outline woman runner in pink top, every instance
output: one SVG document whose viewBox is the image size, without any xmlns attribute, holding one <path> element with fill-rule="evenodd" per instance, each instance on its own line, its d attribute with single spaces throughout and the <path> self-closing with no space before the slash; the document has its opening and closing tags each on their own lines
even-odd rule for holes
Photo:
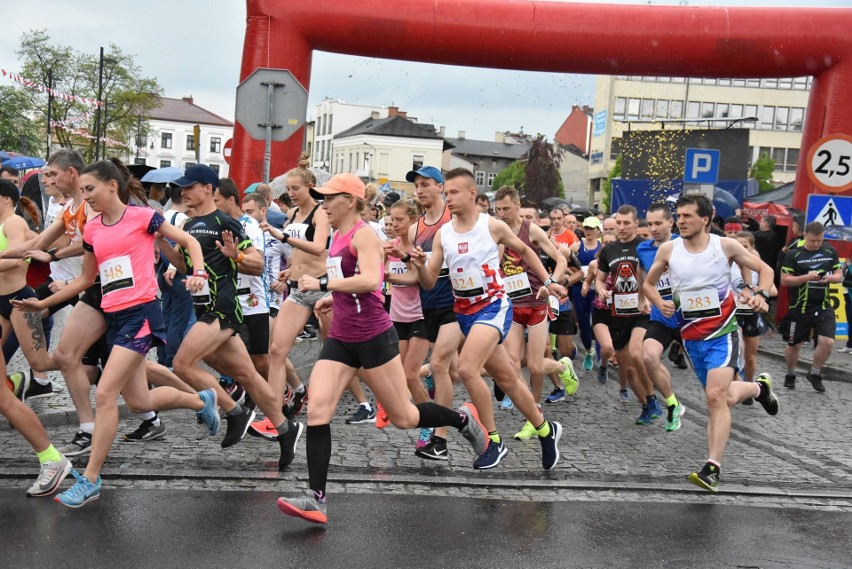
<svg viewBox="0 0 852 569">
<path fill-rule="evenodd" d="M 86 224 L 83 237 L 84 257 L 81 275 L 55 294 L 41 301 L 30 299 L 13 303 L 16 309 L 38 311 L 78 295 L 91 286 L 100 274 L 103 299 L 101 304 L 107 323 L 107 341 L 112 349 L 96 390 L 96 417 L 90 457 L 83 475 L 72 472 L 77 482 L 72 488 L 56 496 L 55 500 L 69 507 L 77 508 L 99 497 L 101 484 L 100 471 L 116 434 L 118 419 L 117 395 L 122 395 L 128 407 L 136 412 L 182 408 L 194 409 L 213 436 L 218 429 L 219 420 L 214 390 L 192 394 L 169 387 L 160 387 L 149 391 L 146 379 L 145 355 L 153 347 L 163 343 L 165 329 L 159 302 L 156 297 L 158 287 L 154 269 L 154 241 L 159 234 L 187 248 L 196 267 L 203 267 L 201 247 L 193 237 L 167 223 L 160 214 L 151 208 L 125 205 L 118 196 L 125 183 L 124 177 L 112 162 L 100 161 L 81 170 L 80 183 L 86 200 L 91 208 L 102 213 Z M 198 271 L 185 281 L 190 292 L 199 292 L 208 284 L 205 271 Z"/>
<path fill-rule="evenodd" d="M 306 448 L 310 489 L 307 495 L 278 498 L 278 508 L 286 514 L 320 524 L 327 523 L 326 504 L 326 483 L 331 451 L 330 423 L 341 395 L 357 372 L 383 406 L 391 422 L 399 428 L 455 426 L 472 445 L 478 455 L 486 451 L 487 437 L 473 405 L 465 403 L 456 411 L 428 402 L 413 404 L 409 401 L 399 351 L 399 339 L 389 317 L 384 310 L 381 292 L 383 277 L 383 255 L 381 241 L 371 227 L 361 220 L 360 213 L 367 206 L 364 183 L 355 174 L 339 174 L 330 178 L 325 187 L 312 189 L 318 198 L 325 198 L 322 207 L 335 231 L 327 262 L 327 275 L 318 279 L 304 274 L 297 285 L 300 291 L 330 291 L 332 295 L 318 301 L 315 310 L 326 312 L 333 307 L 334 313 L 328 338 L 322 348 L 311 374 Z"/>
</svg>

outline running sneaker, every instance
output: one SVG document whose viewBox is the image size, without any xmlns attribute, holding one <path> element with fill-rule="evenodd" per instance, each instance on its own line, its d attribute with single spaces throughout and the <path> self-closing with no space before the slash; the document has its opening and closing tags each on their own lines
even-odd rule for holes
<svg viewBox="0 0 852 569">
<path fill-rule="evenodd" d="M 296 343 L 300 343 L 304 341 L 309 341 L 317 339 L 317 333 L 313 326 L 309 325 L 306 325 L 302 333 L 299 334 L 295 340 Z"/>
<path fill-rule="evenodd" d="M 289 421 L 289 427 L 287 432 L 278 436 L 278 440 L 281 452 L 278 465 L 279 472 L 286 469 L 294 459 L 295 455 L 296 446 L 304 431 L 305 425 L 297 422 Z"/>
<path fill-rule="evenodd" d="M 206 427 L 208 436 L 215 436 L 218 432 L 220 421 L 217 406 L 217 395 L 215 390 L 211 388 L 200 391 L 197 396 L 203 401 L 204 407 L 200 411 L 196 412 L 197 420 Z"/>
<path fill-rule="evenodd" d="M 245 436 L 249 427 L 256 416 L 256 411 L 247 407 L 242 407 L 241 412 L 233 415 L 226 415 L 225 419 L 227 423 L 226 433 L 221 443 L 221 448 L 228 448 L 240 442 Z"/>
<path fill-rule="evenodd" d="M 718 487 L 720 476 L 719 468 L 712 464 L 706 463 L 700 472 L 694 472 L 690 474 L 689 479 L 690 482 L 706 490 L 713 492 L 718 492 Z"/>
<path fill-rule="evenodd" d="M 265 439 L 271 441 L 277 440 L 278 434 L 277 429 L 269 418 L 265 418 L 261 420 L 252 422 L 247 432 L 251 436 Z"/>
<path fill-rule="evenodd" d="M 23 402 L 26 400 L 26 393 L 28 389 L 30 380 L 29 379 L 29 375 L 25 372 L 15 372 L 7 375 L 7 385 L 13 393 L 15 397 Z"/>
<path fill-rule="evenodd" d="M 644 404 L 642 412 L 639 417 L 635 420 L 635 424 L 640 425 L 651 425 L 652 421 L 650 414 L 650 406 Z"/>
<path fill-rule="evenodd" d="M 196 422 L 195 439 L 198 441 L 205 439 L 209 436 L 209 432 L 208 428 L 204 423 L 200 417 L 196 416 Z"/>
<path fill-rule="evenodd" d="M 426 389 L 430 399 L 434 399 L 435 393 L 435 384 L 433 375 L 431 373 L 426 376 L 423 379 Z"/>
<path fill-rule="evenodd" d="M 157 421 L 157 416 L 155 418 L 143 421 L 135 431 L 125 434 L 123 438 L 125 442 L 144 442 L 154 440 L 163 436 L 166 432 L 166 428 L 162 420 Z M 156 420 L 158 424 L 153 424 Z"/>
<path fill-rule="evenodd" d="M 489 439 L 486 451 L 474 461 L 473 468 L 479 470 L 485 470 L 495 468 L 506 455 L 508 451 L 503 442 L 497 443 L 494 442 Z"/>
<path fill-rule="evenodd" d="M 777 397 L 772 389 L 772 381 L 771 376 L 767 373 L 762 373 L 756 378 L 756 382 L 762 386 L 761 395 L 756 398 L 760 403 L 768 414 L 773 416 L 778 414 L 779 408 L 779 403 Z"/>
<path fill-rule="evenodd" d="M 428 445 L 431 440 L 433 432 L 433 429 L 429 428 L 421 428 L 415 447 L 418 449 L 422 448 Z"/>
<path fill-rule="evenodd" d="M 87 453 L 91 450 L 92 434 L 79 430 L 78 430 L 70 443 L 56 450 L 66 457 L 80 455 Z"/>
<path fill-rule="evenodd" d="M 786 374 L 785 376 L 784 387 L 788 389 L 795 389 L 796 379 L 796 375 L 794 374 Z"/>
<path fill-rule="evenodd" d="M 825 392 L 825 388 L 822 382 L 822 378 L 821 374 L 813 374 L 809 372 L 806 374 L 806 378 L 811 384 L 814 390 L 818 392 Z"/>
<path fill-rule="evenodd" d="M 594 348 L 592 348 L 586 352 L 584 357 L 583 364 L 583 369 L 586 371 L 591 371 L 594 365 L 594 361 L 596 353 Z"/>
<path fill-rule="evenodd" d="M 376 419 L 376 408 L 369 409 L 363 405 L 359 404 L 354 414 L 349 418 L 345 420 L 345 424 L 356 424 L 373 423 Z"/>
<path fill-rule="evenodd" d="M 447 442 L 442 438 L 433 436 L 427 445 L 421 448 L 415 449 L 415 455 L 423 459 L 439 461 L 448 461 L 448 455 Z"/>
<path fill-rule="evenodd" d="M 375 424 L 378 429 L 383 429 L 390 425 L 390 421 L 381 403 L 376 402 L 376 411 Z"/>
<path fill-rule="evenodd" d="M 531 438 L 537 434 L 536 430 L 530 421 L 526 421 L 519 432 L 515 433 L 514 439 L 519 440 L 527 440 Z"/>
<path fill-rule="evenodd" d="M 599 365 L 597 376 L 597 380 L 598 380 L 600 384 L 605 384 L 608 378 L 607 373 L 607 365 Z"/>
<path fill-rule="evenodd" d="M 514 408 L 513 402 L 509 396 L 505 396 L 501 402 L 500 403 L 500 409 L 505 410 L 510 410 Z"/>
<path fill-rule="evenodd" d="M 303 412 L 305 406 L 308 400 L 308 393 L 307 388 L 303 386 L 301 391 L 292 390 L 293 396 L 289 405 L 290 413 L 290 419 Z"/>
<path fill-rule="evenodd" d="M 630 401 L 630 395 L 627 389 L 623 389 L 619 391 L 619 401 L 623 403 L 626 403 Z"/>
<path fill-rule="evenodd" d="M 77 481 L 71 488 L 55 496 L 54 501 L 71 508 L 79 508 L 91 501 L 98 500 L 102 482 L 100 475 L 94 484 L 75 470 L 71 470 L 71 474 Z"/>
<path fill-rule="evenodd" d="M 56 393 L 52 382 L 49 381 L 43 385 L 35 380 L 29 381 L 29 383 L 24 396 L 25 400 L 29 400 L 45 398 L 54 396 Z"/>
<path fill-rule="evenodd" d="M 238 404 L 242 404 L 245 402 L 246 394 L 245 389 L 239 384 L 233 381 L 225 390 L 234 402 Z"/>
<path fill-rule="evenodd" d="M 470 443 L 476 455 L 482 456 L 487 450 L 489 438 L 488 434 L 480 420 L 478 413 L 475 407 L 472 403 L 464 402 L 457 411 L 467 416 L 467 424 L 462 428 L 460 432 L 465 439 Z"/>
<path fill-rule="evenodd" d="M 558 443 L 561 437 L 562 431 L 562 427 L 560 423 L 549 420 L 550 431 L 548 435 L 543 437 L 539 435 L 539 441 L 542 448 L 542 465 L 545 471 L 553 469 L 558 462 L 560 455 L 558 447 Z"/>
<path fill-rule="evenodd" d="M 308 491 L 305 496 L 291 497 L 282 497 L 277 500 L 277 505 L 280 511 L 287 515 L 300 518 L 312 523 L 323 524 L 327 524 L 327 506 L 325 500 L 319 501 L 313 491 Z"/>
<path fill-rule="evenodd" d="M 559 376 L 563 384 L 565 393 L 566 395 L 573 396 L 576 392 L 579 386 L 578 378 L 574 370 L 572 361 L 567 357 L 563 357 L 558 361 L 565 366 L 565 369 Z"/>
<path fill-rule="evenodd" d="M 663 412 L 662 407 L 658 399 L 655 396 L 649 403 L 650 418 L 652 421 L 659 418 L 663 416 Z"/>
<path fill-rule="evenodd" d="M 59 486 L 72 469 L 72 463 L 63 455 L 59 461 L 46 462 L 41 464 L 38 478 L 27 491 L 27 497 L 36 497 L 47 496 L 53 493 Z"/>
<path fill-rule="evenodd" d="M 844 346 L 839 349 L 838 350 L 839 353 L 852 353 L 852 347 L 846 346 Z"/>
<path fill-rule="evenodd" d="M 667 409 L 667 419 L 665 425 L 665 430 L 670 432 L 679 430 L 681 426 L 681 418 L 687 409 L 679 402 L 677 404 Z"/>
<path fill-rule="evenodd" d="M 554 403 L 565 400 L 565 389 L 555 388 L 545 399 L 545 403 Z"/>
</svg>

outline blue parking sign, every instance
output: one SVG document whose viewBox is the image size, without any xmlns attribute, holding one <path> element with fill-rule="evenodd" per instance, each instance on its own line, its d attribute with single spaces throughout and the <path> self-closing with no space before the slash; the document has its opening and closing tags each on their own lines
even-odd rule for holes
<svg viewBox="0 0 852 569">
<path fill-rule="evenodd" d="M 720 151 L 711 149 L 686 148 L 685 156 L 684 175 L 683 179 L 685 183 L 706 184 L 717 184 L 720 162 Z"/>
</svg>

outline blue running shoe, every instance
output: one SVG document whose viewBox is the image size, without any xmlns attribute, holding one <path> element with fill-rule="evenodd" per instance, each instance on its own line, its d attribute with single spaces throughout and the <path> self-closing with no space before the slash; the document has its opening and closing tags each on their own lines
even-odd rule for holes
<svg viewBox="0 0 852 569">
<path fill-rule="evenodd" d="M 494 442 L 489 439 L 487 448 L 485 453 L 478 457 L 473 464 L 473 468 L 479 470 L 483 470 L 495 468 L 506 454 L 509 452 L 502 441 L 499 444 Z"/>
<path fill-rule="evenodd" d="M 607 375 L 607 365 L 599 365 L 598 373 L 597 378 L 600 384 L 606 384 L 608 376 Z"/>
<path fill-rule="evenodd" d="M 545 398 L 545 402 L 549 403 L 553 403 L 565 400 L 565 389 L 556 388 Z"/>
<path fill-rule="evenodd" d="M 647 406 L 643 406 L 643 410 L 640 416 L 636 419 L 635 424 L 640 425 L 651 425 L 652 421 L 650 414 L 650 407 L 646 405 Z"/>
<path fill-rule="evenodd" d="M 220 421 L 217 406 L 217 396 L 215 390 L 211 389 L 206 389 L 198 393 L 198 395 L 204 403 L 204 408 L 196 413 L 197 417 L 207 428 L 210 436 L 215 436 L 218 432 Z"/>
<path fill-rule="evenodd" d="M 434 378 L 431 373 L 423 379 L 426 388 L 430 399 L 434 399 L 435 391 L 435 387 Z"/>
<path fill-rule="evenodd" d="M 514 406 L 511 400 L 508 396 L 505 396 L 503 400 L 500 403 L 500 408 L 503 410 L 509 410 L 513 409 Z"/>
<path fill-rule="evenodd" d="M 543 437 L 538 437 L 542 448 L 542 465 L 545 471 L 553 469 L 558 462 L 560 455 L 558 445 L 562 432 L 561 424 L 557 422 L 549 421 L 550 431 L 548 435 Z"/>
<path fill-rule="evenodd" d="M 659 418 L 663 416 L 663 410 L 659 401 L 656 397 L 649 402 L 650 418 L 652 421 Z"/>
<path fill-rule="evenodd" d="M 586 371 L 591 371 L 593 368 L 595 356 L 595 349 L 593 348 L 586 352 L 584 357 L 583 364 L 583 369 Z"/>
<path fill-rule="evenodd" d="M 77 481 L 71 488 L 55 496 L 54 500 L 61 504 L 71 508 L 79 508 L 91 501 L 98 500 L 102 481 L 100 475 L 95 483 L 91 483 L 88 479 L 81 475 L 76 470 L 72 470 L 71 474 Z"/>
</svg>

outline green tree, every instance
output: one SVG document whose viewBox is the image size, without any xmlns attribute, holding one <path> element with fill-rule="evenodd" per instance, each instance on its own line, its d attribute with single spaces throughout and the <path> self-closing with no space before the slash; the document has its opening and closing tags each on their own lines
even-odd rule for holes
<svg viewBox="0 0 852 569">
<path fill-rule="evenodd" d="M 758 159 L 753 165 L 750 172 L 750 176 L 759 182 L 759 192 L 762 193 L 773 190 L 776 187 L 771 183 L 772 174 L 775 168 L 775 161 L 766 153 L 762 153 Z"/>
<path fill-rule="evenodd" d="M 609 212 L 611 206 L 612 190 L 611 183 L 613 179 L 621 177 L 622 171 L 622 156 L 619 154 L 614 165 L 609 171 L 607 179 L 603 181 L 601 190 L 603 195 L 601 203 L 601 209 L 605 212 Z"/>
<path fill-rule="evenodd" d="M 523 193 L 524 182 L 526 173 L 526 161 L 515 161 L 504 168 L 496 175 L 492 183 L 492 189 L 498 189 L 504 186 L 509 186 L 515 188 L 519 193 Z"/>
<path fill-rule="evenodd" d="M 23 89 L 13 86 L 1 86 L 0 91 L 0 136 L 0 149 L 17 152 L 27 155 L 39 156 L 41 152 L 41 132 L 37 125 L 32 120 L 34 109 L 28 96 Z"/>
<path fill-rule="evenodd" d="M 101 130 L 107 137 L 131 146 L 135 144 L 140 115 L 144 119 L 158 103 L 158 97 L 162 91 L 155 78 L 143 77 L 141 70 L 135 63 L 132 56 L 123 53 L 118 46 L 111 44 L 104 54 L 102 100 L 107 104 L 101 111 Z M 69 47 L 52 43 L 45 30 L 33 30 L 22 35 L 20 46 L 16 52 L 22 62 L 21 75 L 38 84 L 48 86 L 52 76 L 52 89 L 63 93 L 89 99 L 98 99 L 99 54 L 92 55 L 79 52 Z M 52 118 L 84 132 L 95 134 L 95 108 L 80 102 L 53 97 Z M 54 138 L 62 147 L 76 147 L 89 160 L 93 159 L 95 141 L 63 129 L 56 129 Z M 35 112 L 36 121 L 43 131 L 46 127 L 48 94 L 34 89 L 26 90 Z M 127 151 L 121 147 L 111 148 L 107 144 L 107 155 L 123 154 Z M 142 120 L 142 138 L 147 134 L 148 122 Z"/>
<path fill-rule="evenodd" d="M 536 203 L 540 203 L 545 199 L 551 197 L 564 197 L 564 186 L 559 171 L 559 166 L 561 162 L 561 153 L 555 149 L 553 144 L 549 143 L 544 135 L 539 134 L 532 142 L 528 155 L 528 160 L 526 168 L 524 185 L 526 198 Z"/>
</svg>

